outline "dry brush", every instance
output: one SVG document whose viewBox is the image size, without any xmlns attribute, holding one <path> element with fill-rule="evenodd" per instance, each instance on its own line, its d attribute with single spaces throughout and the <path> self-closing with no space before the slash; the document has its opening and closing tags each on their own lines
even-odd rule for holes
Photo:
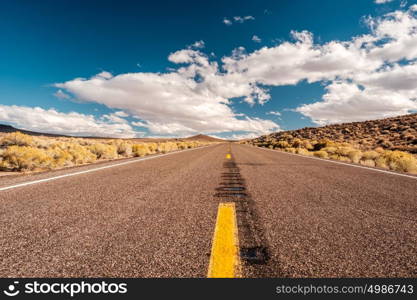
<svg viewBox="0 0 417 300">
<path fill-rule="evenodd" d="M 171 151 L 193 148 L 209 144 L 208 142 L 194 141 L 182 141 L 150 142 L 138 143 L 133 140 L 105 139 L 72 138 L 64 137 L 55 138 L 47 137 L 35 137 L 18 132 L 15 132 L 7 134 L 0 138 L 0 170 L 5 171 L 33 171 L 53 169 L 71 166 L 86 164 L 101 160 L 108 160 L 132 157 L 141 157 L 152 154 L 172 152 Z"/>
</svg>

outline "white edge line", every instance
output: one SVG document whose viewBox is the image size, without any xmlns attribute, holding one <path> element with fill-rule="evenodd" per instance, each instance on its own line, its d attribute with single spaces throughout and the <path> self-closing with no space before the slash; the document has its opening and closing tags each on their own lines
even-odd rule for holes
<svg viewBox="0 0 417 300">
<path fill-rule="evenodd" d="M 56 180 L 62 178 L 74 176 L 78 175 L 97 171 L 110 168 L 128 164 L 135 163 L 142 161 L 147 160 L 163 157 L 169 155 L 191 151 L 204 148 L 209 146 L 200 147 L 189 149 L 162 154 L 156 155 L 149 157 L 145 157 L 128 161 L 109 165 L 101 167 L 86 170 L 67 174 L 47 178 L 43 179 L 26 182 L 0 188 L 0 191 L 8 190 L 20 187 L 31 185 L 44 182 Z M 212 146 L 214 145 L 209 145 Z"/>
<path fill-rule="evenodd" d="M 260 147 L 249 145 L 251 146 L 260 149 L 270 151 L 277 153 L 281 153 L 306 158 L 318 160 L 331 163 L 339 164 L 347 166 L 360 168 L 389 174 L 411 178 L 417 180 L 417 176 L 408 175 L 385 170 L 382 170 L 374 168 L 346 163 L 325 159 L 314 157 L 302 155 L 300 154 L 290 153 L 283 151 L 276 150 Z"/>
</svg>

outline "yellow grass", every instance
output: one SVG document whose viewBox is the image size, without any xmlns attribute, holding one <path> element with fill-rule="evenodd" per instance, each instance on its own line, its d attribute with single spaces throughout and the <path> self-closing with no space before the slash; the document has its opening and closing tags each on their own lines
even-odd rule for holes
<svg viewBox="0 0 417 300">
<path fill-rule="evenodd" d="M 320 158 L 327 158 L 347 162 L 351 162 L 373 167 L 377 167 L 389 169 L 402 172 L 417 173 L 417 158 L 413 154 L 402 151 L 391 151 L 378 147 L 373 150 L 362 152 L 356 144 L 342 143 L 338 143 L 325 139 L 319 141 L 306 139 L 294 138 L 290 135 L 283 135 L 280 140 L 268 137 L 261 141 L 248 141 L 245 143 L 250 143 L 262 147 L 266 147 L 272 149 L 278 149 L 286 152 L 304 155 L 313 155 Z"/>
<path fill-rule="evenodd" d="M 198 147 L 209 143 L 210 142 L 191 141 L 163 142 L 155 143 L 151 142 L 141 143 L 134 143 L 133 140 L 111 140 L 61 137 L 57 138 L 43 137 L 34 137 L 18 132 L 15 132 L 7 134 L 0 138 L 0 170 L 7 171 L 23 171 L 42 170 L 58 168 L 95 162 L 97 160 L 105 160 L 138 156 L 144 156 L 157 153 L 166 153 L 171 151 L 180 150 Z"/>
</svg>

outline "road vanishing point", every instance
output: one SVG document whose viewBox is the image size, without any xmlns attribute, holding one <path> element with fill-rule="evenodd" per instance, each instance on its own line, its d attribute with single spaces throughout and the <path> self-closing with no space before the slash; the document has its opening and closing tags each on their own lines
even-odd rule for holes
<svg viewBox="0 0 417 300">
<path fill-rule="evenodd" d="M 224 143 L 211 146 L 161 155 L 115 161 L 28 175 L 4 176 L 0 178 L 0 277 L 413 277 L 417 276 L 417 177 L 413 176 L 262 149 L 246 145 Z"/>
</svg>

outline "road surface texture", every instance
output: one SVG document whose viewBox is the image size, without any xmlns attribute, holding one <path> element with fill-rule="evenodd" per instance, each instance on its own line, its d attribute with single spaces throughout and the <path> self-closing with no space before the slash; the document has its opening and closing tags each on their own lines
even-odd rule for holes
<svg viewBox="0 0 417 300">
<path fill-rule="evenodd" d="M 417 179 L 390 174 L 241 145 L 220 144 L 62 178 L 0 191 L 0 277 L 206 277 L 207 273 L 218 206 L 221 201 L 236 201 L 240 245 L 242 249 L 242 276 L 253 277 L 402 277 L 417 277 L 416 255 L 417 251 Z M 107 163 L 26 176 L 6 176 L 0 179 L 0 189 L 29 181 L 38 180 L 115 164 Z M 224 192 L 225 181 L 238 184 L 236 197 L 228 197 Z M 261 259 L 251 259 L 251 246 L 260 248 Z M 225 159 L 228 152 L 233 157 L 229 160 Z M 240 207 L 239 201 L 249 204 Z"/>
</svg>

